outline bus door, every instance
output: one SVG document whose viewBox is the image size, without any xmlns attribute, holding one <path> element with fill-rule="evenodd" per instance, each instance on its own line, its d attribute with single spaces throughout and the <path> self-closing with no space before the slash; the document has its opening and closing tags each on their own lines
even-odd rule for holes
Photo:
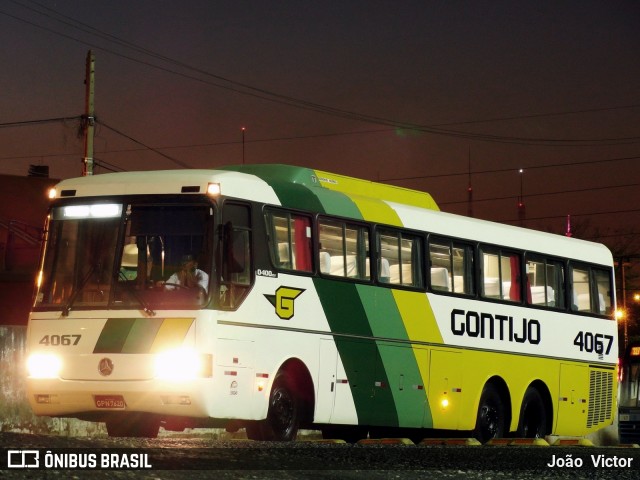
<svg viewBox="0 0 640 480">
<path fill-rule="evenodd" d="M 555 431 L 560 432 L 564 435 L 581 435 L 587 422 L 588 403 L 589 393 L 589 371 L 588 366 L 567 364 L 561 364 L 560 369 L 559 390 L 557 423 Z"/>
<path fill-rule="evenodd" d="M 432 350 L 431 355 L 429 383 L 428 391 L 429 409 L 426 413 L 424 426 L 439 429 L 456 429 L 460 427 L 459 420 L 462 410 L 462 386 L 463 372 L 462 353 L 440 350 Z M 427 415 L 430 409 L 431 420 Z M 475 413 L 473 417 L 475 423 Z M 433 422 L 430 426 L 429 421 Z"/>
<path fill-rule="evenodd" d="M 426 401 L 426 389 L 420 371 L 417 366 L 420 361 L 428 365 L 428 349 L 414 349 L 405 345 L 395 343 L 379 344 L 380 355 L 378 358 L 383 364 L 376 365 L 375 372 L 385 372 L 388 385 L 383 384 L 384 380 L 376 378 L 374 382 L 375 401 L 380 407 L 380 411 L 387 411 L 385 424 L 392 424 L 397 420 L 398 427 L 417 428 L 422 427 L 425 415 Z M 390 408 L 386 403 L 387 399 L 392 400 L 395 408 Z"/>
<path fill-rule="evenodd" d="M 317 423 L 328 423 L 332 421 L 337 389 L 337 363 L 338 353 L 333 339 L 321 339 L 320 343 L 319 360 L 319 371 L 318 376 L 316 402 L 316 408 L 314 421 Z M 343 403 L 353 403 L 351 402 L 340 402 Z"/>
</svg>

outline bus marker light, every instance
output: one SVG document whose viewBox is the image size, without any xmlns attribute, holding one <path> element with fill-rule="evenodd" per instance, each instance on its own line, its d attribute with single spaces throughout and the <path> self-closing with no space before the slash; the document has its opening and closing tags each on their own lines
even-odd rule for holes
<svg viewBox="0 0 640 480">
<path fill-rule="evenodd" d="M 219 183 L 209 183 L 207 187 L 207 194 L 211 196 L 217 196 L 221 194 L 221 187 Z"/>
</svg>

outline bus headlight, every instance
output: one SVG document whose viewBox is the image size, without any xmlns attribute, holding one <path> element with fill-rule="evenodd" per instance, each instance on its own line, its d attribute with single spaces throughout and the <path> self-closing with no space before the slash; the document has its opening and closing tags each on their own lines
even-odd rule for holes
<svg viewBox="0 0 640 480">
<path fill-rule="evenodd" d="M 59 356 L 47 353 L 34 353 L 29 356 L 27 360 L 27 370 L 30 377 L 35 378 L 56 378 L 58 377 L 62 367 L 62 362 Z"/>
<path fill-rule="evenodd" d="M 202 377 L 210 377 L 212 370 L 212 356 L 208 354 L 201 354 L 192 349 L 182 348 L 158 353 L 155 358 L 155 377 L 159 379 L 177 381 L 187 381 Z"/>
</svg>

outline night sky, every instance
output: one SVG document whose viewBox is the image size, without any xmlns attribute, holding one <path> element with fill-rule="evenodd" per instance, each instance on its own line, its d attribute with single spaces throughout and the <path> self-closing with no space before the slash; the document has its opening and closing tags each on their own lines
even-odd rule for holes
<svg viewBox="0 0 640 480">
<path fill-rule="evenodd" d="M 146 1 L 6 0 L 0 3 L 0 174 L 26 175 L 30 164 L 49 166 L 52 178 L 79 176 L 84 147 L 76 119 L 13 127 L 13 123 L 83 115 L 85 60 L 89 48 L 96 54 L 96 175 L 114 170 L 205 168 L 242 163 L 241 127 L 245 126 L 245 163 L 290 163 L 429 191 L 445 211 L 467 214 L 467 184 L 473 184 L 473 216 L 518 224 L 517 201 L 522 184 L 527 226 L 563 233 L 567 214 L 609 243 L 631 241 L 640 230 L 640 8 L 637 1 L 343 1 Z"/>
</svg>

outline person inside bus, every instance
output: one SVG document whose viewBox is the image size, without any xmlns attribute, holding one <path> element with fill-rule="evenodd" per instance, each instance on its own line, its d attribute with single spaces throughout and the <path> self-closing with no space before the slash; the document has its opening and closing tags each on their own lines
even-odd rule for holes
<svg viewBox="0 0 640 480">
<path fill-rule="evenodd" d="M 167 288 L 171 288 L 172 285 L 179 285 L 186 288 L 195 288 L 199 287 L 206 293 L 208 293 L 209 275 L 202 270 L 198 269 L 198 262 L 194 255 L 190 254 L 185 254 L 181 260 L 180 269 L 174 273 L 166 280 L 165 284 Z"/>
</svg>

